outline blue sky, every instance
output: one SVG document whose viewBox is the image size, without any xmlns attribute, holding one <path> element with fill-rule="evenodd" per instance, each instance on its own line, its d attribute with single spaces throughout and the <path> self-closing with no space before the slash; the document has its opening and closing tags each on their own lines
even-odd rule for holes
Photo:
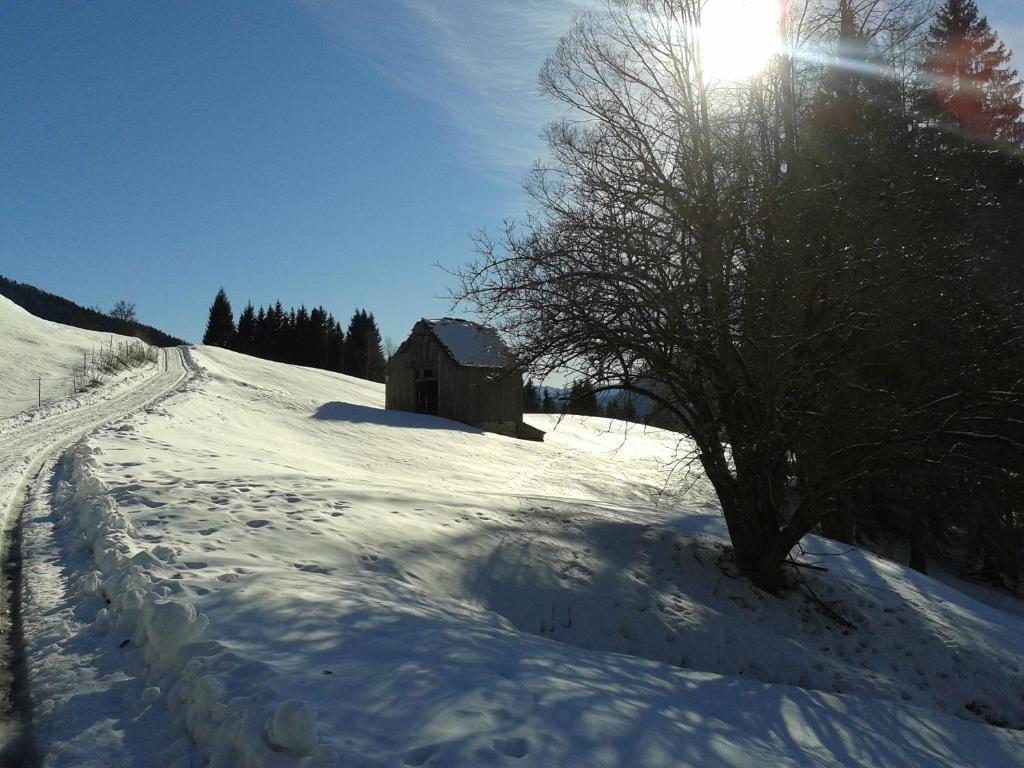
<svg viewBox="0 0 1024 768">
<path fill-rule="evenodd" d="M 0 273 L 88 304 L 108 308 L 121 297 L 136 302 L 141 320 L 193 341 L 201 339 L 210 300 L 223 284 L 238 312 L 245 302 L 323 305 L 345 323 L 356 306 L 375 312 L 384 335 L 400 341 L 418 317 L 447 314 L 445 271 L 472 258 L 471 233 L 523 214 L 526 202 L 517 184 L 544 150 L 538 135 L 553 109 L 536 93 L 536 72 L 585 0 L 375 0 L 371 2 L 95 2 L 84 3 L 5 3 L 0 10 L 0 262 Z M 1024 50 L 1021 0 L 981 0 L 978 5 L 1009 44 Z"/>
</svg>

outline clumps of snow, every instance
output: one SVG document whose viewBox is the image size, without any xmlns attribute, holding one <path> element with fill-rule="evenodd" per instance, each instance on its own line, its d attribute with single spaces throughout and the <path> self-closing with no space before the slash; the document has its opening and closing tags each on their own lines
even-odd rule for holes
<svg viewBox="0 0 1024 768">
<path fill-rule="evenodd" d="M 338 757 L 332 748 L 319 743 L 316 707 L 312 703 L 284 697 L 276 690 L 273 673 L 266 665 L 248 660 L 205 638 L 210 620 L 180 594 L 180 585 L 156 575 L 153 568 L 175 560 L 176 550 L 160 543 L 147 550 L 105 483 L 94 475 L 99 450 L 81 442 L 64 456 L 62 474 L 54 499 L 60 527 L 71 527 L 78 545 L 87 552 L 96 568 L 78 575 L 75 588 L 79 596 L 100 598 L 107 605 L 97 613 L 95 624 L 108 635 L 127 638 L 119 644 L 140 649 L 148 673 L 141 701 L 148 706 L 165 699 L 166 708 L 180 718 L 192 739 L 206 757 L 210 768 L 263 768 L 269 765 L 294 768 L 335 765 Z"/>
<path fill-rule="evenodd" d="M 267 730 L 271 743 L 280 750 L 301 755 L 309 754 L 315 749 L 318 737 L 316 720 L 317 716 L 316 708 L 306 702 L 295 700 L 286 700 L 278 705 L 272 717 L 267 724 Z"/>
</svg>

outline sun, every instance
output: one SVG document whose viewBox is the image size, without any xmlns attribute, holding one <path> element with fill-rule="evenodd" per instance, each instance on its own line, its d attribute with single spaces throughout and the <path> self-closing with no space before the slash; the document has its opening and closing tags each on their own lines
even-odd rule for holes
<svg viewBox="0 0 1024 768">
<path fill-rule="evenodd" d="M 706 0 L 698 32 L 701 49 L 701 59 L 705 75 L 712 80 L 741 80 L 751 77 L 761 70 L 780 49 L 779 26 L 782 0 Z"/>
</svg>

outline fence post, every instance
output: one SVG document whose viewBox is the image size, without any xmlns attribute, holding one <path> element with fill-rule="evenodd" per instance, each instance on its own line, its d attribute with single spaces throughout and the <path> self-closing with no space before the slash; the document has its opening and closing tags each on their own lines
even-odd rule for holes
<svg viewBox="0 0 1024 768">
<path fill-rule="evenodd" d="M 38 378 L 38 388 L 37 392 L 38 402 L 38 406 L 36 406 L 41 408 L 41 374 Z"/>
</svg>

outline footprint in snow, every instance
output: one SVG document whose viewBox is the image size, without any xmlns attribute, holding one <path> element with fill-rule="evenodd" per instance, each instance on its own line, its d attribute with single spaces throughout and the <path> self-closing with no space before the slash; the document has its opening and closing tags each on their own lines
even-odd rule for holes
<svg viewBox="0 0 1024 768">
<path fill-rule="evenodd" d="M 500 753 L 513 758 L 520 758 L 524 757 L 529 753 L 530 743 L 526 738 L 518 737 L 503 739 L 495 739 L 493 742 L 494 749 Z"/>
<path fill-rule="evenodd" d="M 251 528 L 260 528 L 266 526 L 270 524 L 270 520 L 260 519 L 246 521 L 246 525 Z"/>
<path fill-rule="evenodd" d="M 441 744 L 432 744 L 415 748 L 406 753 L 402 763 L 411 766 L 423 766 L 438 750 Z"/>
<path fill-rule="evenodd" d="M 301 571 L 306 572 L 322 574 L 326 575 L 331 573 L 331 569 L 324 566 L 313 564 L 306 564 L 292 563 L 293 567 Z"/>
</svg>

